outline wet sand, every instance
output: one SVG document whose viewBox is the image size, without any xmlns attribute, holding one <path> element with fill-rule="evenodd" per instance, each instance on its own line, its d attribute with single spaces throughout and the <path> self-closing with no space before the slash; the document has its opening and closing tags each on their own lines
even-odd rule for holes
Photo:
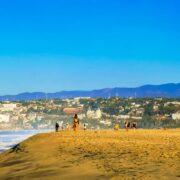
<svg viewBox="0 0 180 180">
<path fill-rule="evenodd" d="M 70 179 L 85 179 L 89 180 L 100 179 L 180 179 L 180 129 L 173 130 L 167 129 L 169 130 L 139 130 L 135 131 L 131 130 L 128 132 L 121 130 L 117 132 L 111 130 L 103 131 L 81 131 L 75 132 L 71 131 L 67 131 L 55 133 L 49 133 L 36 135 L 23 142 L 19 145 L 12 149 L 0 154 L 0 180 L 9 179 L 56 179 Z"/>
</svg>

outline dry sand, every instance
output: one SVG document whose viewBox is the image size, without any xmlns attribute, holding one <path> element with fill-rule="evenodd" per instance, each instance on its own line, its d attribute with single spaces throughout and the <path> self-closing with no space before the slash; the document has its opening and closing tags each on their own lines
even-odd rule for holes
<svg viewBox="0 0 180 180">
<path fill-rule="evenodd" d="M 52 180 L 61 179 L 59 180 L 68 179 L 93 179 L 145 179 L 180 179 L 180 129 L 175 130 L 139 130 L 126 132 L 123 130 L 117 132 L 111 131 L 80 131 L 76 132 L 70 131 L 55 133 L 40 134 L 32 137 L 22 143 L 15 148 L 0 154 L 0 180 L 9 179 L 48 179 Z"/>
</svg>

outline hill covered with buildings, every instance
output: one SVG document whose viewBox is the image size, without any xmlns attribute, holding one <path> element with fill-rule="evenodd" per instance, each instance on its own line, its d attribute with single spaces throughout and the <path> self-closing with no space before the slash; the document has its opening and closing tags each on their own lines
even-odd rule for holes
<svg viewBox="0 0 180 180">
<path fill-rule="evenodd" d="M 55 123 L 59 122 L 60 126 L 65 130 L 67 123 L 71 124 L 72 120 L 73 114 L 68 115 L 63 112 L 64 108 L 81 108 L 82 110 L 78 115 L 82 125 L 85 123 L 89 129 L 109 128 L 113 128 L 115 124 L 119 124 L 123 129 L 124 125 L 124 121 L 136 122 L 139 128 L 150 128 L 173 127 L 180 127 L 180 99 L 154 98 L 120 98 L 116 97 L 108 98 L 99 98 L 81 97 L 76 98 L 58 99 L 47 100 L 21 101 L 0 101 L 0 129 L 34 129 L 54 128 Z"/>
</svg>

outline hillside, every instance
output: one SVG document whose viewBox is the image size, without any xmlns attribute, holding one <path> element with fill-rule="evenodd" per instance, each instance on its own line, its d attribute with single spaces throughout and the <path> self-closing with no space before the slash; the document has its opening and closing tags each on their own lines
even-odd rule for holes
<svg viewBox="0 0 180 180">
<path fill-rule="evenodd" d="M 125 98 L 132 97 L 142 98 L 145 97 L 154 98 L 158 97 L 171 98 L 179 98 L 180 96 L 180 83 L 176 84 L 171 83 L 173 84 L 155 85 L 147 85 L 135 88 L 109 88 L 97 90 L 87 91 L 64 91 L 53 93 L 34 92 L 32 93 L 24 93 L 16 95 L 12 95 L 0 96 L 0 100 L 2 101 L 7 100 L 11 101 L 22 100 L 31 100 L 44 99 L 48 99 L 61 98 L 61 99 L 65 98 L 86 97 L 101 97 L 106 98 L 112 96 L 117 96 Z"/>
</svg>

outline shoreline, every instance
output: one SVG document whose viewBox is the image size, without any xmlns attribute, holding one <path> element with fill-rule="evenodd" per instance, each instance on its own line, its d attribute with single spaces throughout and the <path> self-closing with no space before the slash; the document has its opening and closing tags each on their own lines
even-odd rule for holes
<svg viewBox="0 0 180 180">
<path fill-rule="evenodd" d="M 10 178 L 15 179 L 19 179 L 23 177 L 27 179 L 107 179 L 133 179 L 152 179 L 165 178 L 176 179 L 180 177 L 179 171 L 180 167 L 180 129 L 171 129 L 167 131 L 161 130 L 139 130 L 135 131 L 131 130 L 127 132 L 123 130 L 117 131 L 110 130 L 96 131 L 64 131 L 38 134 L 31 137 L 17 145 L 15 147 L 0 154 L 0 176 L 1 180 Z"/>
<path fill-rule="evenodd" d="M 32 136 L 36 134 L 48 132 L 53 131 L 50 129 L 45 129 L 41 130 L 33 129 L 31 130 L 18 130 L 4 131 L 0 131 L 0 153 L 1 153 L 11 148 L 27 139 Z"/>
<path fill-rule="evenodd" d="M 1 131 L 0 129 L 0 133 L 3 132 L 17 132 L 15 133 L 20 132 L 36 131 L 40 131 L 41 132 L 30 134 L 30 135 L 15 143 L 7 144 L 7 146 L 3 146 L 5 147 L 0 149 L 0 154 L 2 154 L 2 153 L 7 151 L 11 149 L 17 145 L 21 143 L 23 143 L 23 141 L 25 141 L 34 136 L 42 133 L 53 133 L 55 132 L 54 129 L 32 129 L 30 130 L 24 129 L 20 130 L 5 131 Z M 139 128 L 135 130 L 131 129 L 129 129 L 130 132 L 139 131 L 158 131 L 156 130 L 162 131 L 160 130 L 164 131 L 173 130 L 177 130 L 179 129 L 180 131 L 180 128 L 164 128 L 166 129 L 162 128 L 158 129 L 152 128 L 154 129 L 147 129 Z M 103 129 L 93 130 L 95 129 L 85 130 L 91 132 L 96 132 L 96 133 L 105 131 L 109 132 L 113 131 L 118 133 L 118 131 L 121 132 L 125 131 L 125 132 L 127 131 L 123 128 L 121 128 L 117 131 L 112 130 L 114 129 Z M 58 132 L 67 132 L 67 130 L 61 130 Z M 71 130 L 68 130 L 69 133 L 69 131 L 73 132 L 72 128 Z M 78 130 L 81 131 L 83 132 L 83 130 Z M 1 145 L 1 141 L 0 143 Z M 25 137 L 25 134 L 24 135 Z"/>
</svg>

